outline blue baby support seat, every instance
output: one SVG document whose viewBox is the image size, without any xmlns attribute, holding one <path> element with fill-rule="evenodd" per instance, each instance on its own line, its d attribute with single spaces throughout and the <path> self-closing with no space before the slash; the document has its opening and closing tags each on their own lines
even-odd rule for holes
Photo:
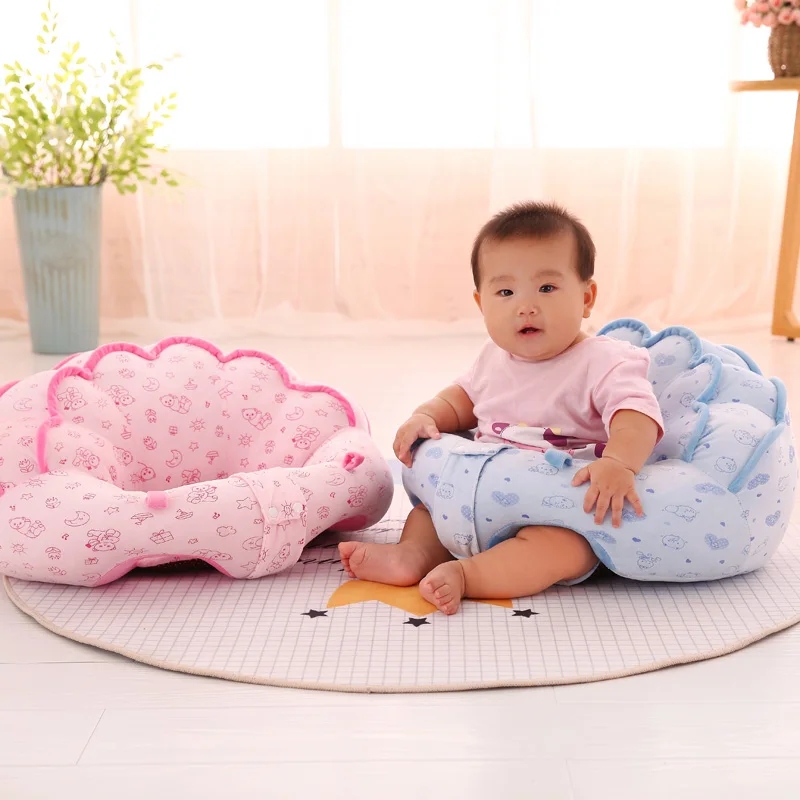
<svg viewBox="0 0 800 800">
<path fill-rule="evenodd" d="M 445 434 L 440 440 L 423 440 L 416 449 L 412 467 L 403 469 L 403 483 L 412 501 L 427 506 L 443 544 L 458 558 L 473 555 L 511 537 L 528 524 L 555 525 L 575 530 L 587 539 L 601 562 L 615 573 L 632 579 L 658 581 L 700 581 L 753 571 L 767 563 L 779 545 L 789 523 L 798 480 L 798 466 L 784 387 L 779 379 L 766 379 L 748 356 L 733 347 L 711 344 L 684 327 L 671 327 L 653 335 L 641 321 L 623 319 L 611 323 L 598 332 L 650 350 L 650 378 L 664 416 L 665 434 L 637 478 L 637 489 L 646 514 L 641 518 L 626 504 L 621 528 L 611 528 L 610 513 L 599 527 L 582 509 L 587 486 L 571 487 L 572 476 L 587 463 L 557 450 L 540 453 L 503 444 L 474 442 L 462 436 Z"/>
</svg>

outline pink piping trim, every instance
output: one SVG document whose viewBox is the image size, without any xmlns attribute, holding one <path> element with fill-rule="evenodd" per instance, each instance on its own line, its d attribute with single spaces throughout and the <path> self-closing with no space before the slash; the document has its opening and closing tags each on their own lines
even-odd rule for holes
<svg viewBox="0 0 800 800">
<path fill-rule="evenodd" d="M 114 352 L 128 352 L 148 361 L 154 361 L 166 348 L 179 344 L 189 344 L 205 350 L 216 357 L 220 363 L 226 363 L 244 357 L 252 357 L 260 359 L 272 365 L 278 372 L 287 388 L 298 391 L 327 393 L 343 405 L 350 427 L 356 427 L 355 411 L 345 397 L 332 388 L 322 385 L 295 384 L 290 378 L 283 364 L 271 356 L 256 350 L 238 349 L 227 355 L 209 342 L 195 337 L 175 336 L 163 340 L 154 346 L 149 352 L 138 346 L 127 343 L 114 343 L 103 346 L 94 351 L 83 367 L 65 366 L 58 368 L 49 385 L 47 395 L 47 403 L 48 417 L 39 428 L 37 435 L 37 459 L 39 468 L 42 473 L 48 472 L 45 455 L 46 449 L 46 438 L 48 430 L 61 424 L 63 420 L 57 409 L 57 388 L 64 379 L 71 376 L 78 376 L 88 381 L 92 380 L 95 368 L 102 358 Z M 62 364 L 67 363 L 72 357 Z"/>
</svg>

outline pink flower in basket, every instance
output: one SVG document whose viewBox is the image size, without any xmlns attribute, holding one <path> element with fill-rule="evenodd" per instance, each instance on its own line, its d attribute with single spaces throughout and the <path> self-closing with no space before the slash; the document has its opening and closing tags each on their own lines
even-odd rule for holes
<svg viewBox="0 0 800 800">
<path fill-rule="evenodd" d="M 765 26 L 774 27 L 779 24 L 788 25 L 795 23 L 800 24 L 800 15 L 794 14 L 794 10 L 800 10 L 800 0 L 733 0 L 734 8 L 741 13 L 740 20 L 743 25 L 750 23 L 755 27 Z"/>
</svg>

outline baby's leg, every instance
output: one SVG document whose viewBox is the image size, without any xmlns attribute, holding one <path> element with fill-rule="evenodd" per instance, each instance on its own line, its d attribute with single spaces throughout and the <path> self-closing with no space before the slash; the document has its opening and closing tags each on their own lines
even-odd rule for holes
<svg viewBox="0 0 800 800">
<path fill-rule="evenodd" d="M 411 511 L 406 521 L 399 544 L 366 543 L 350 541 L 339 543 L 339 550 L 344 568 L 351 577 L 399 586 L 410 586 L 416 584 L 435 567 L 453 558 L 448 550 L 440 543 L 429 513 L 424 506 L 419 505 Z"/>
<path fill-rule="evenodd" d="M 521 597 L 539 593 L 560 581 L 571 580 L 586 574 L 598 560 L 585 538 L 573 531 L 562 528 L 545 526 L 532 526 L 521 529 L 517 536 L 473 557 L 437 566 L 421 581 L 420 588 L 422 596 L 446 614 L 453 614 L 458 608 L 462 597 L 500 599 Z"/>
</svg>

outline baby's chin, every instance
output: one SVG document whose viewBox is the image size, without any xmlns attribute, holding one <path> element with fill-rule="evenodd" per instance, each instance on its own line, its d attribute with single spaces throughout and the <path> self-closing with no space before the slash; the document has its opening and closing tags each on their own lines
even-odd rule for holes
<svg viewBox="0 0 800 800">
<path fill-rule="evenodd" d="M 548 341 L 545 334 L 540 333 L 535 336 L 526 336 L 524 337 L 516 336 L 511 339 L 504 348 L 514 356 L 525 360 L 536 361 L 546 360 L 558 354 L 558 348 L 553 346 L 553 343 Z"/>
<path fill-rule="evenodd" d="M 515 331 L 506 334 L 500 339 L 492 337 L 497 345 L 517 358 L 529 361 L 541 361 L 553 358 L 568 349 L 572 342 L 562 342 L 540 329 L 535 332 L 522 333 Z"/>
</svg>

